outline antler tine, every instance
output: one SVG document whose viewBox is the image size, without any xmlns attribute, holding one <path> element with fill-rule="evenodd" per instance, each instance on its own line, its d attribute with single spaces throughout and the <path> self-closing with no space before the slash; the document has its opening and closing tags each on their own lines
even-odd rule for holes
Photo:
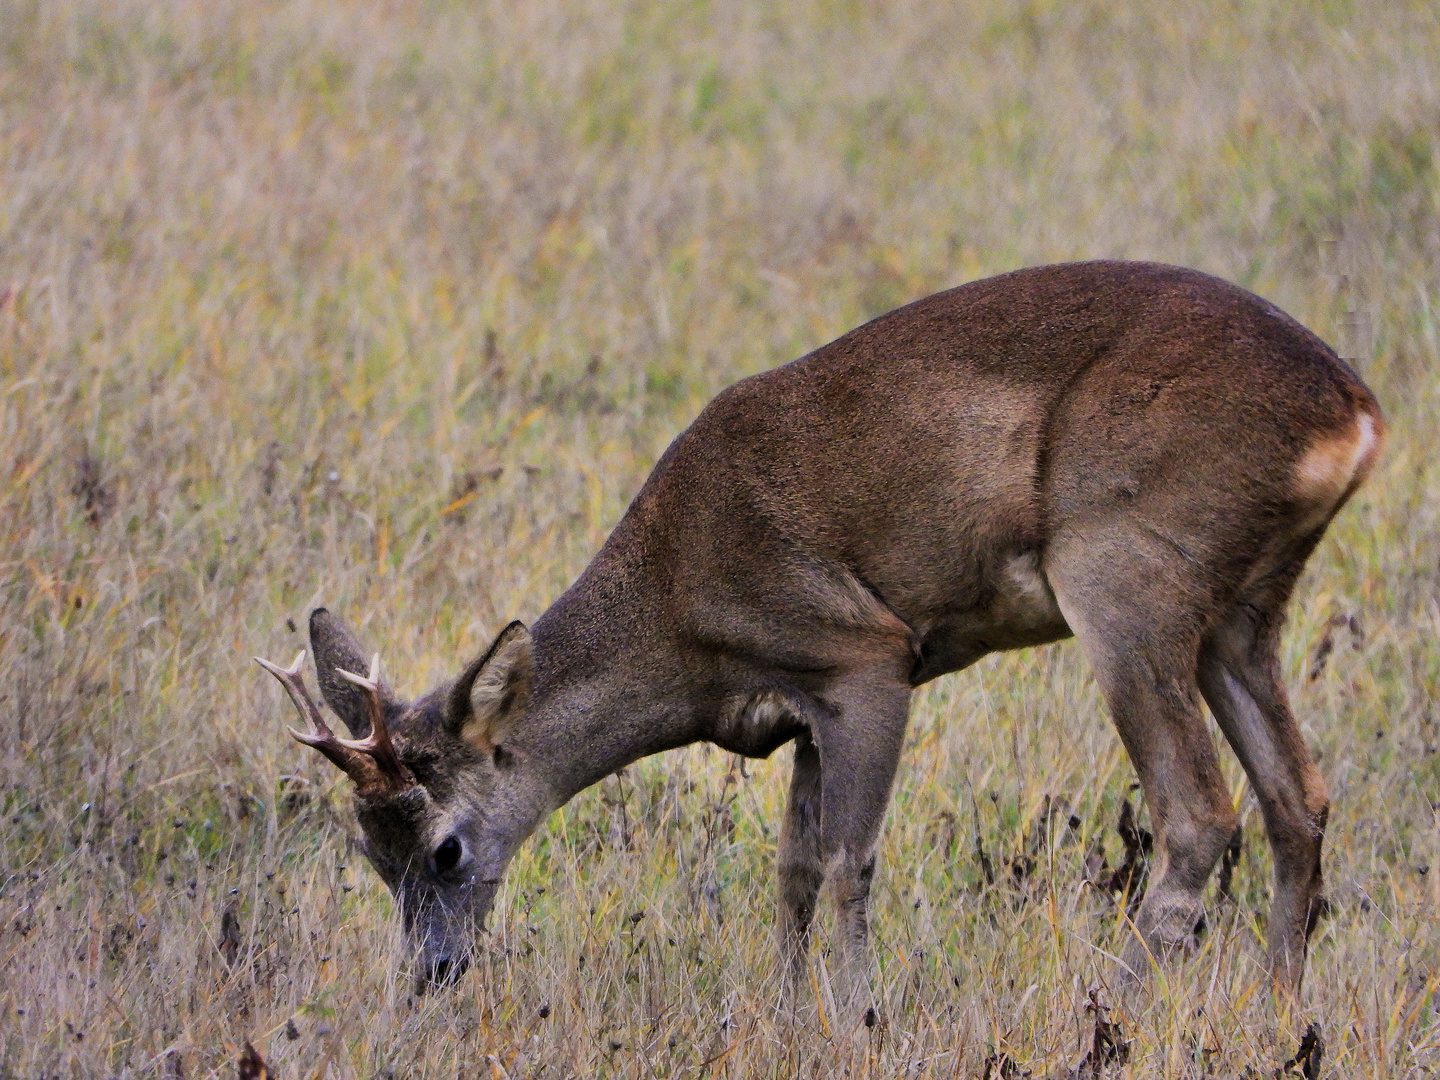
<svg viewBox="0 0 1440 1080">
<path fill-rule="evenodd" d="M 302 649 L 288 669 L 283 669 L 259 656 L 252 658 L 276 678 L 286 690 L 292 701 L 303 718 L 307 718 L 321 736 L 333 736 L 333 732 L 326 724 L 318 707 L 311 698 L 303 682 L 302 672 L 306 651 Z M 310 737 L 289 729 L 294 736 L 302 742 Z"/>
<path fill-rule="evenodd" d="M 372 772 L 356 757 L 351 748 L 344 747 L 324 720 L 319 708 L 310 696 L 303 680 L 302 672 L 306 651 L 301 650 L 289 668 L 282 668 L 260 657 L 254 657 L 257 663 L 274 676 L 286 690 L 297 710 L 314 727 L 314 733 L 301 732 L 287 726 L 287 731 L 295 740 L 320 752 L 358 784 L 365 786 L 373 780 Z"/>
<path fill-rule="evenodd" d="M 336 674 L 365 691 L 371 717 L 371 732 L 364 740 L 335 739 L 340 746 L 370 756 L 389 777 L 402 784 L 413 782 L 412 776 L 400 760 L 392 740 L 385 720 L 383 703 L 379 688 L 380 656 L 377 652 L 371 662 L 368 675 L 364 677 L 336 667 Z"/>
</svg>

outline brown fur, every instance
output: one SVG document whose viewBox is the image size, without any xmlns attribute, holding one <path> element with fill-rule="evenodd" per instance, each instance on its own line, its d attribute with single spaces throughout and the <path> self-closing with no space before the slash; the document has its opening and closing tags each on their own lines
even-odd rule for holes
<svg viewBox="0 0 1440 1080">
<path fill-rule="evenodd" d="M 915 686 L 996 651 L 1078 636 L 1146 791 L 1158 862 L 1124 963 L 1134 972 L 1192 940 L 1204 883 L 1234 831 L 1235 816 L 1198 703 L 1203 694 L 1252 779 L 1276 854 L 1276 893 L 1270 921 L 1271 964 L 1282 986 L 1299 986 L 1311 913 L 1317 909 L 1327 794 L 1286 704 L 1276 653 L 1285 602 L 1324 526 L 1372 465 L 1384 429 L 1373 396 L 1324 343 L 1262 299 L 1197 272 L 1144 263 L 1095 262 L 1027 269 L 943 292 L 876 319 L 796 362 L 740 382 L 719 395 L 669 448 L 593 563 L 527 634 L 515 628 L 458 683 L 409 706 L 386 696 L 386 717 L 419 788 L 392 799 L 361 800 L 359 813 L 373 859 L 440 982 L 460 971 L 509 857 L 545 816 L 582 789 L 637 758 L 702 739 L 756 757 L 796 740 L 794 780 L 779 847 L 781 947 L 793 971 L 801 961 L 821 882 L 834 886 L 842 967 L 863 994 L 868 899 L 875 851 Z M 325 697 L 358 736 L 366 726 L 351 686 L 326 675 L 336 665 L 362 671 L 359 648 L 333 616 L 317 611 L 310 628 Z M 438 847 L 451 835 L 463 842 L 463 860 L 450 874 L 436 872 Z"/>
</svg>

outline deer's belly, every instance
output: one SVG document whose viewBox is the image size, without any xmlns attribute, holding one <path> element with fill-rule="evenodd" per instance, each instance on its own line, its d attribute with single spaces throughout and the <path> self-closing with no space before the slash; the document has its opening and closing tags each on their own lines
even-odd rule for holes
<svg viewBox="0 0 1440 1080">
<path fill-rule="evenodd" d="M 1043 644 L 1070 636 L 1070 631 L 1040 567 L 1038 552 L 1026 552 L 1007 559 L 989 578 L 984 604 L 946 612 L 921 634 L 920 655 L 911 676 L 912 685 L 918 685 L 943 674 L 961 669 L 992 652 Z"/>
<path fill-rule="evenodd" d="M 804 704 L 792 696 L 775 690 L 766 690 L 735 699 L 727 703 L 709 740 L 727 751 L 751 758 L 765 758 L 806 729 Z"/>
</svg>

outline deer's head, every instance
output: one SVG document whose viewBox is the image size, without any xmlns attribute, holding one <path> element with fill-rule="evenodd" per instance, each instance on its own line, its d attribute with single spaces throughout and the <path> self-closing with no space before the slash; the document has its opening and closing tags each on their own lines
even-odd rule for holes
<svg viewBox="0 0 1440 1080">
<path fill-rule="evenodd" d="M 309 730 L 290 732 L 294 738 L 324 755 L 355 782 L 355 808 L 365 855 L 397 900 L 410 944 L 420 953 L 419 988 L 453 982 L 466 970 L 509 857 L 552 805 L 549 791 L 505 740 L 526 706 L 533 667 L 529 634 L 521 623 L 511 623 L 457 679 L 410 704 L 398 698 L 380 678 L 378 655 L 367 663 L 357 642 L 339 619 L 322 608 L 311 613 L 310 634 L 323 699 L 348 728 L 351 738 L 340 738 L 330 729 L 302 681 L 303 651 L 288 670 L 256 658 L 286 689 Z"/>
</svg>

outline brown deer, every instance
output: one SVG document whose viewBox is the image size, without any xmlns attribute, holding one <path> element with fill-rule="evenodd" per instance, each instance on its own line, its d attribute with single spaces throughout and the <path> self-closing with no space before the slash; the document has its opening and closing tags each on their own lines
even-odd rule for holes
<svg viewBox="0 0 1440 1080">
<path fill-rule="evenodd" d="M 396 897 L 427 982 L 445 984 L 465 969 L 509 858 L 545 817 L 586 787 L 641 757 L 702 740 L 743 756 L 764 757 L 794 741 L 793 778 L 778 850 L 780 945 L 791 977 L 801 969 L 821 882 L 832 881 L 842 973 L 864 993 L 868 902 L 878 842 L 915 687 L 993 652 L 1078 637 L 1143 787 L 1156 838 L 1152 880 L 1122 962 L 1133 975 L 1194 940 L 1205 883 L 1235 829 L 1236 813 L 1198 703 L 1203 696 L 1251 780 L 1273 848 L 1276 885 L 1269 923 L 1269 963 L 1281 989 L 1298 990 L 1319 895 L 1328 794 L 1288 706 L 1277 653 L 1286 600 L 1329 521 L 1374 465 L 1384 429 L 1375 397 L 1325 343 L 1261 298 L 1200 272 L 1144 263 L 1092 262 L 1027 269 L 951 289 L 882 316 L 801 359 L 730 386 L 670 446 L 593 562 L 529 630 L 514 622 L 453 682 L 410 704 L 396 697 L 335 615 L 315 610 L 309 628 L 322 694 L 354 738 L 332 734 L 300 679 L 301 656 L 288 671 L 260 661 L 284 683 L 311 729 L 297 735 L 356 781 L 356 811 L 369 859 Z"/>
</svg>

